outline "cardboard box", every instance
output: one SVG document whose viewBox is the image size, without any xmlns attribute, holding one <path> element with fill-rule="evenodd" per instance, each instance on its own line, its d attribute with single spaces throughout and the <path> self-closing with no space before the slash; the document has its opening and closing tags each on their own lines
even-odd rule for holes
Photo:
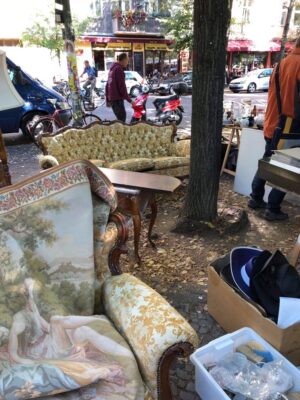
<svg viewBox="0 0 300 400">
<path fill-rule="evenodd" d="M 227 332 L 233 332 L 244 327 L 248 327 L 254 330 L 288 359 L 297 366 L 300 365 L 300 323 L 294 325 L 285 329 L 281 329 L 272 321 L 266 318 L 252 305 L 245 300 L 226 283 L 218 274 L 213 267 L 209 267 L 208 272 L 208 311 L 212 316 L 221 326 Z"/>
</svg>

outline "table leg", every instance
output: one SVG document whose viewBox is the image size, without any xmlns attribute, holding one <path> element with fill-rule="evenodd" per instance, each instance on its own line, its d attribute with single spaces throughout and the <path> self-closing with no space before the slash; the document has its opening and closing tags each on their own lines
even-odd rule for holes
<svg viewBox="0 0 300 400">
<path fill-rule="evenodd" d="M 141 263 L 141 259 L 139 255 L 139 246 L 141 230 L 141 215 L 139 211 L 136 213 L 132 214 L 132 218 L 134 227 L 134 249 L 136 261 L 137 261 L 139 265 Z"/>
<path fill-rule="evenodd" d="M 157 204 L 155 196 L 153 196 L 149 201 L 149 205 L 151 209 L 151 215 L 148 232 L 148 239 L 153 248 L 156 248 L 156 244 L 153 241 L 151 235 L 152 237 L 152 230 L 156 220 L 157 214 Z"/>
</svg>

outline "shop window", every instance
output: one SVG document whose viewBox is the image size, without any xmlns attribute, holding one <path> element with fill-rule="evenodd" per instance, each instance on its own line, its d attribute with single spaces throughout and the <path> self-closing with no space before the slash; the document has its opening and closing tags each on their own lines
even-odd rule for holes
<svg viewBox="0 0 300 400">
<path fill-rule="evenodd" d="M 298 27 L 300 27 L 300 5 L 298 5 L 295 7 L 294 20 L 294 25 Z"/>
<path fill-rule="evenodd" d="M 253 1 L 254 0 L 244 0 L 243 3 L 242 21 L 242 24 L 249 24 L 250 22 L 250 9 L 252 5 Z"/>
</svg>

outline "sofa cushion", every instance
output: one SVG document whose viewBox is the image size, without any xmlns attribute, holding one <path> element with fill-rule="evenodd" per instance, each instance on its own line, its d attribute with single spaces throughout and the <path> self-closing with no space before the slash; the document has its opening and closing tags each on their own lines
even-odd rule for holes
<svg viewBox="0 0 300 400">
<path fill-rule="evenodd" d="M 128 159 L 116 161 L 109 163 L 108 166 L 109 168 L 116 169 L 131 171 L 144 171 L 152 169 L 154 166 L 154 162 L 152 159 L 146 158 L 131 158 L 133 159 Z"/>
<path fill-rule="evenodd" d="M 185 140 L 180 140 L 176 142 L 171 144 L 171 151 L 172 155 L 177 156 L 184 157 L 188 157 L 190 156 L 190 152 L 191 140 L 189 139 Z"/>
<path fill-rule="evenodd" d="M 189 165 L 190 163 L 190 158 L 188 157 L 160 157 L 154 159 L 154 169 L 157 170 L 174 167 L 185 166 Z"/>
</svg>

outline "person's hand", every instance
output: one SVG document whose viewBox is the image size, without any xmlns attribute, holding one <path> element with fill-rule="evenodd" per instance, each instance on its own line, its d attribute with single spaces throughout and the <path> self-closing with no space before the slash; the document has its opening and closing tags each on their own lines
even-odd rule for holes
<svg viewBox="0 0 300 400">
<path fill-rule="evenodd" d="M 132 108 L 134 108 L 135 101 L 133 100 L 132 99 L 131 104 Z"/>
</svg>

